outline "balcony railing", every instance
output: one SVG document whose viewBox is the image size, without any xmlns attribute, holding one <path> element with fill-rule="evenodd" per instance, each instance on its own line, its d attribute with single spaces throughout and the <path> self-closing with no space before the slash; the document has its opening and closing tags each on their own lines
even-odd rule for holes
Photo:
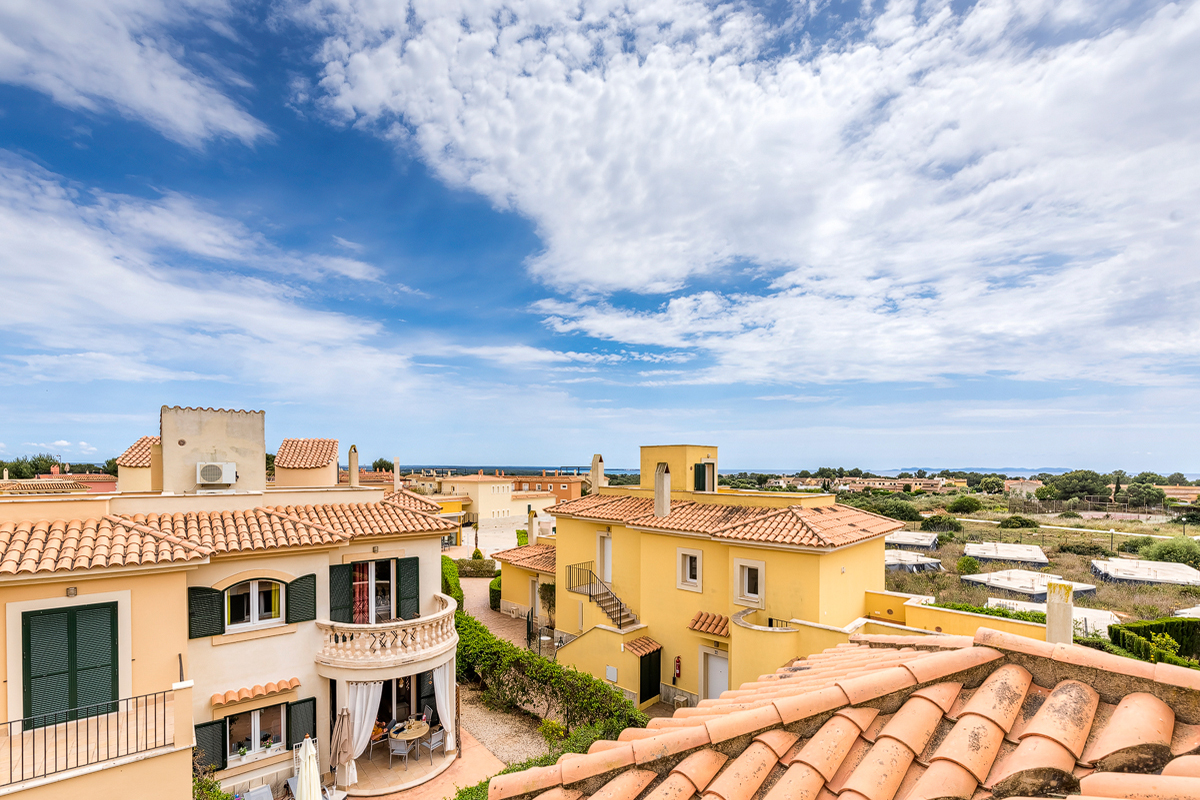
<svg viewBox="0 0 1200 800">
<path fill-rule="evenodd" d="M 64 771 L 174 745 L 174 692 L 164 691 L 15 720 L 6 723 L 6 739 L 0 741 L 0 786 L 51 776 Z"/>
<path fill-rule="evenodd" d="M 395 666 L 425 659 L 454 648 L 458 641 L 453 617 L 457 604 L 454 599 L 436 592 L 434 597 L 440 609 L 431 615 L 408 620 L 397 620 L 376 624 L 360 624 L 336 623 L 319 620 L 317 626 L 322 636 L 321 646 L 316 655 L 316 662 L 330 666 L 372 668 Z"/>
</svg>

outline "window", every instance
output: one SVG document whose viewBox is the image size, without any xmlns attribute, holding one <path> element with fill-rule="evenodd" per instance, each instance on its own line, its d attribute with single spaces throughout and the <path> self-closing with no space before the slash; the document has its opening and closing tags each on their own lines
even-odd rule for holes
<svg viewBox="0 0 1200 800">
<path fill-rule="evenodd" d="M 689 591 L 702 592 L 703 565 L 703 551 L 694 549 L 677 548 L 677 588 Z"/>
<path fill-rule="evenodd" d="M 536 490 L 541 491 L 542 487 L 543 486 L 539 483 L 537 484 L 536 485 Z"/>
<path fill-rule="evenodd" d="M 393 590 L 392 567 L 393 563 L 391 559 L 366 562 L 353 562 L 351 566 L 353 601 L 352 619 L 355 624 L 377 624 L 393 618 L 392 605 Z"/>
<path fill-rule="evenodd" d="M 229 588 L 226 593 L 226 627 L 272 624 L 282 621 L 282 585 L 278 582 L 264 579 L 243 582 Z"/>
<path fill-rule="evenodd" d="M 227 732 L 228 756 L 242 756 L 275 748 L 284 749 L 284 704 L 278 704 L 264 708 L 230 715 L 226 718 Z"/>
<path fill-rule="evenodd" d="M 744 559 L 735 559 L 736 602 L 741 605 L 751 606 L 759 608 L 763 608 L 765 566 L 764 562 Z"/>
<path fill-rule="evenodd" d="M 560 490 L 567 490 L 568 486 L 566 484 L 562 484 L 560 488 L 562 489 Z"/>
</svg>

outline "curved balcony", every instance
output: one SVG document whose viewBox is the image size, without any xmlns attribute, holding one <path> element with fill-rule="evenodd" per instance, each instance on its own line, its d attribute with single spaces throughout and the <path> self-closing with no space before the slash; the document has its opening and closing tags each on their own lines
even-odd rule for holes
<svg viewBox="0 0 1200 800">
<path fill-rule="evenodd" d="M 441 657 L 453 653 L 459 641 L 453 620 L 457 604 L 453 598 L 436 592 L 434 596 L 438 609 L 433 614 L 409 620 L 396 620 L 378 624 L 360 624 L 336 623 L 318 619 L 316 624 L 322 638 L 315 659 L 317 664 L 341 670 L 384 670 L 407 666 L 425 668 L 431 660 L 444 661 Z"/>
</svg>

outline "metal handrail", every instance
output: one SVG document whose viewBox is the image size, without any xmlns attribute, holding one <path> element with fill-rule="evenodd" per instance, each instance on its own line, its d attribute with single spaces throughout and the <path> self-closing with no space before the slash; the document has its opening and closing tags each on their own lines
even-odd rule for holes
<svg viewBox="0 0 1200 800">
<path fill-rule="evenodd" d="M 56 712 L 31 716 L 7 722 L 7 742 L 0 745 L 0 760 L 7 754 L 7 765 L 0 766 L 0 787 L 168 746 L 174 745 L 174 730 L 168 719 L 169 705 L 173 691 L 162 691 L 144 695 L 77 707 Z"/>
<path fill-rule="evenodd" d="M 636 625 L 637 617 L 633 610 L 618 597 L 609 585 L 598 576 L 594 569 L 594 562 L 580 562 L 582 563 L 567 565 L 567 591 L 587 595 L 590 600 L 599 604 L 603 601 L 616 603 L 615 612 L 606 610 L 607 615 L 620 629 L 625 626 L 621 623 L 627 615 Z"/>
</svg>

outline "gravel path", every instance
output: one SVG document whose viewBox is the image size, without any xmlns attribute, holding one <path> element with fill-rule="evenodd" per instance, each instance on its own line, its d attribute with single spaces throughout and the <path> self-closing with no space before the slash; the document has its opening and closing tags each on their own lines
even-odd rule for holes
<svg viewBox="0 0 1200 800">
<path fill-rule="evenodd" d="M 483 745 L 498 758 L 508 764 L 518 763 L 537 756 L 543 755 L 548 751 L 544 740 L 538 732 L 538 721 L 533 717 L 520 712 L 500 712 L 490 709 L 483 703 L 480 691 L 464 684 L 461 689 L 461 720 L 464 727 Z"/>
</svg>

